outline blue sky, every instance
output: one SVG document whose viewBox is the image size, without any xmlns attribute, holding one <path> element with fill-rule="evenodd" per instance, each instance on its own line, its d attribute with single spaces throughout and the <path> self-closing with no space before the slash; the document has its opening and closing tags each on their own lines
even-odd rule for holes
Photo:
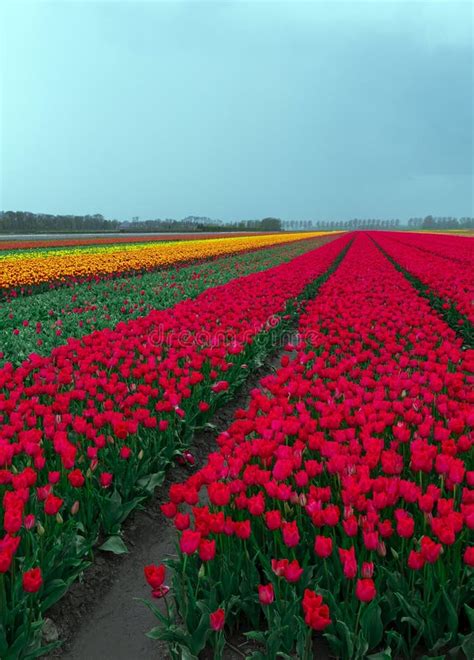
<svg viewBox="0 0 474 660">
<path fill-rule="evenodd" d="M 0 209 L 61 213 L 99 213 L 120 219 L 207 215 L 227 220 L 275 215 L 285 219 L 329 219 L 359 217 L 404 218 L 427 215 L 473 215 L 473 2 L 433 2 L 273 2 L 265 0 L 250 2 L 188 2 L 42 1 L 1 0 L 1 132 Z"/>
</svg>

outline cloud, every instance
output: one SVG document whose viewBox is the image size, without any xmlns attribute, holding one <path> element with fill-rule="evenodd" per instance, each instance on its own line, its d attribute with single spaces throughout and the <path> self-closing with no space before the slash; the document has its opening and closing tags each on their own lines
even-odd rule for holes
<svg viewBox="0 0 474 660">
<path fill-rule="evenodd" d="M 2 168 L 3 208 L 72 212 L 98 212 L 117 217 L 179 217 L 191 212 L 229 218 L 275 215 L 306 218 L 379 215 L 408 217 L 436 205 L 438 214 L 472 214 L 472 62 L 471 3 L 366 2 L 362 3 L 280 2 L 67 2 L 7 3 L 8 28 L 2 36 L 4 60 L 2 76 L 4 94 Z"/>
</svg>

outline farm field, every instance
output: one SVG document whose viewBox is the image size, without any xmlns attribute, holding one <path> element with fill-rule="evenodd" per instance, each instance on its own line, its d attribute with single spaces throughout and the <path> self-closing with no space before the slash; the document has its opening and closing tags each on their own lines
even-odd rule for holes
<svg viewBox="0 0 474 660">
<path fill-rule="evenodd" d="M 171 482 L 163 510 L 163 533 L 176 543 L 177 552 L 169 557 L 150 556 L 142 575 L 152 591 L 147 603 L 157 623 L 148 635 L 173 658 L 224 658 L 240 633 L 249 643 L 239 655 L 254 660 L 317 657 L 322 639 L 332 655 L 341 658 L 472 658 L 474 654 L 474 337 L 473 329 L 474 267 L 470 237 L 394 232 L 330 233 L 312 232 L 126 245 L 21 249 L 0 255 L 0 489 L 3 530 L 0 534 L 0 659 L 33 658 L 53 652 L 61 641 L 45 641 L 42 629 L 49 612 L 100 553 L 127 553 L 121 529 L 128 516 L 150 500 L 167 475 Z M 205 428 L 212 434 L 215 412 L 232 404 L 240 387 L 274 354 L 278 366 L 263 376 L 226 430 L 215 434 L 204 462 L 197 464 L 192 445 L 197 432 Z M 172 479 L 176 464 L 188 472 L 185 481 Z"/>
<path fill-rule="evenodd" d="M 33 287 L 71 283 L 97 277 L 114 276 L 118 273 L 144 272 L 177 264 L 242 252 L 323 235 L 326 232 L 309 232 L 307 233 L 284 233 L 218 238 L 124 244 L 78 246 L 71 248 L 40 248 L 32 250 L 23 250 L 19 249 L 0 252 L 0 289 L 12 294 L 31 292 L 27 287 Z"/>
<path fill-rule="evenodd" d="M 6 234 L 0 235 L 0 250 L 34 249 L 44 247 L 78 247 L 82 246 L 155 242 L 160 241 L 168 241 L 230 237 L 236 237 L 252 235 L 267 235 L 275 232 L 219 232 L 173 233 L 169 232 L 147 233 L 116 233 L 112 232 L 105 234 L 89 234 L 85 233 L 73 234 L 28 234 L 12 236 Z"/>
<path fill-rule="evenodd" d="M 95 277 L 92 281 L 80 282 L 69 282 L 64 286 L 39 291 L 34 295 L 9 295 L 0 301 L 0 365 L 8 361 L 18 366 L 32 351 L 42 355 L 49 353 L 53 348 L 65 343 L 70 337 L 79 337 L 97 330 L 115 326 L 120 321 L 125 321 L 145 315 L 154 309 L 161 309 L 169 307 L 183 299 L 197 296 L 207 288 L 225 283 L 231 279 L 270 268 L 293 258 L 332 239 L 329 234 L 315 237 L 220 257 L 197 264 L 184 265 L 179 263 L 170 268 L 134 274 L 117 273 L 112 277 Z"/>
</svg>

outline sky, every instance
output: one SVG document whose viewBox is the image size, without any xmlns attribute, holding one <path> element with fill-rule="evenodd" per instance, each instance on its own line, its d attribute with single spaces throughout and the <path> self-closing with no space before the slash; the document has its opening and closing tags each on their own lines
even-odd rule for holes
<svg viewBox="0 0 474 660">
<path fill-rule="evenodd" d="M 473 89 L 473 2 L 437 1 L 388 2 L 377 0 L 362 2 L 276 1 L 154 1 L 0 0 L 0 209 L 52 213 L 102 213 L 105 217 L 127 220 L 205 215 L 225 221 L 273 216 L 288 220 L 322 220 L 360 218 L 400 218 L 433 215 L 473 216 Z"/>
</svg>

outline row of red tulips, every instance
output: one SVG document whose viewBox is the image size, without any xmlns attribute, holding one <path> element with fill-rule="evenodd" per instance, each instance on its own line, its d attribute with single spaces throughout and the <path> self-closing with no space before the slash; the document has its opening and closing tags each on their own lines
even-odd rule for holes
<svg viewBox="0 0 474 660">
<path fill-rule="evenodd" d="M 397 242 L 416 248 L 426 253 L 430 253 L 461 263 L 472 265 L 472 260 L 474 247 L 472 240 L 468 237 L 460 235 L 427 234 L 411 232 L 407 233 L 392 233 L 391 235 Z"/>
<path fill-rule="evenodd" d="M 4 536 L 0 540 L 0 658 L 32 658 L 46 651 L 40 648 L 42 614 L 61 596 L 82 569 L 99 532 L 110 536 L 101 548 L 117 552 L 127 551 L 119 534 L 122 521 L 163 479 L 164 470 L 175 459 L 193 462 L 187 450 L 194 429 L 205 423 L 217 406 L 223 403 L 288 330 L 300 307 L 299 299 L 314 292 L 330 267 L 335 267 L 350 239 L 346 236 L 267 271 L 246 276 L 206 291 L 193 300 L 186 300 L 168 309 L 74 340 L 53 350 L 49 357 L 32 356 L 16 370 L 10 364 L 0 369 L 0 490 Z"/>
<path fill-rule="evenodd" d="M 167 609 L 148 603 L 161 622 L 149 635 L 167 641 L 173 658 L 197 658 L 206 645 L 214 648 L 214 658 L 221 658 L 226 639 L 237 627 L 261 646 L 248 658 L 314 658 L 313 631 L 322 631 L 333 652 L 343 659 L 413 657 L 422 649 L 432 657 L 474 658 L 474 434 L 474 350 L 462 350 L 462 341 L 366 236 L 358 235 L 338 269 L 321 288 L 300 319 L 298 346 L 288 346 L 297 356 L 283 355 L 277 374 L 265 377 L 245 410 L 238 411 L 233 425 L 216 439 L 219 449 L 209 455 L 207 464 L 184 483 L 172 486 L 162 512 L 173 520 L 179 536 L 178 556 L 159 566 L 149 565 L 144 572 L 156 598 L 165 596 Z"/>
<path fill-rule="evenodd" d="M 409 273 L 414 276 L 436 296 L 442 299 L 442 303 L 447 313 L 452 306 L 457 315 L 457 323 L 474 325 L 474 308 L 473 304 L 474 296 L 474 243 L 471 239 L 463 237 L 451 237 L 450 249 L 445 249 L 449 257 L 433 250 L 441 250 L 438 243 L 440 237 L 425 236 L 426 247 L 421 249 L 418 235 L 401 237 L 397 234 L 382 233 L 371 235 L 387 255 Z M 457 256 L 451 256 L 455 250 L 453 246 L 457 246 Z"/>
<path fill-rule="evenodd" d="M 206 289 L 254 272 L 259 272 L 288 261 L 333 239 L 329 236 L 322 236 L 218 258 L 189 266 L 175 265 L 165 270 L 159 270 L 127 276 L 99 277 L 93 282 L 76 282 L 32 295 L 26 295 L 6 300 L 0 300 L 0 367 L 7 361 L 19 366 L 33 351 L 46 356 L 54 347 L 65 343 L 69 337 L 78 337 L 108 327 L 113 327 L 120 321 L 125 321 L 149 314 L 154 309 L 162 309 L 173 306 L 184 299 L 196 297 Z"/>
</svg>

